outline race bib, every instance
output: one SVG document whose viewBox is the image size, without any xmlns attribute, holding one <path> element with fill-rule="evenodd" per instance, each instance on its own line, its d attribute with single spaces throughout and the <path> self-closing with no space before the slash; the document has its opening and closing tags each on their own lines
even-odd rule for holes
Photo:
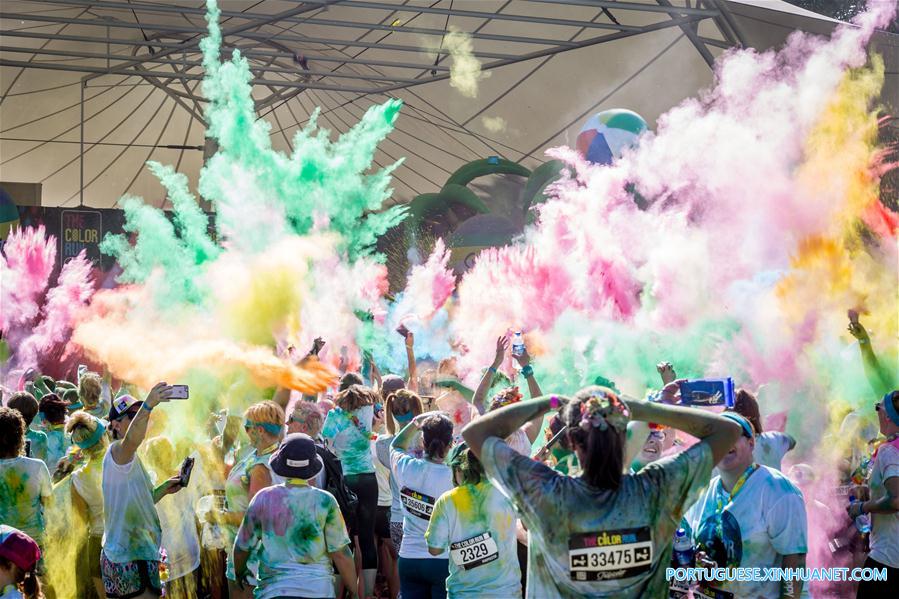
<svg viewBox="0 0 899 599">
<path fill-rule="evenodd" d="M 430 520 L 435 502 L 435 498 L 423 494 L 404 486 L 400 491 L 400 497 L 402 505 L 413 515 L 424 520 Z"/>
<path fill-rule="evenodd" d="M 498 559 L 498 549 L 495 541 L 489 532 L 484 533 L 465 540 L 450 544 L 450 556 L 455 564 L 465 570 L 469 570 L 494 561 Z"/>
<path fill-rule="evenodd" d="M 614 580 L 632 577 L 649 571 L 652 563 L 652 541 L 650 527 L 641 527 L 575 535 L 569 538 L 569 559 L 571 579 L 575 581 L 595 581 Z"/>
</svg>

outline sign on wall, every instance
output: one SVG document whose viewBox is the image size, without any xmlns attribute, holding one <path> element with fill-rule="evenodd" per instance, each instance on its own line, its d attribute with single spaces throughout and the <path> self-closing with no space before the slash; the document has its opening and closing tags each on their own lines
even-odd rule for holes
<svg viewBox="0 0 899 599">
<path fill-rule="evenodd" d="M 103 238 L 102 215 L 99 211 L 87 210 L 62 210 L 60 218 L 60 260 L 62 264 L 75 257 L 84 249 L 87 259 L 96 265 L 101 263 L 101 254 L 99 246 Z"/>
</svg>

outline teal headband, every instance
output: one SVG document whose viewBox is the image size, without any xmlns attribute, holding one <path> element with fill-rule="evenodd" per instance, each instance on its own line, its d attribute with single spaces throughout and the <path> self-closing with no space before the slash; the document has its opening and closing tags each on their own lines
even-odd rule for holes
<svg viewBox="0 0 899 599">
<path fill-rule="evenodd" d="M 887 415 L 892 422 L 898 426 L 899 426 L 899 412 L 894 405 L 894 402 L 892 401 L 893 391 L 884 394 L 882 402 Z"/>
<path fill-rule="evenodd" d="M 751 424 L 745 417 L 735 412 L 722 412 L 720 415 L 740 425 L 742 429 L 742 435 L 750 439 L 754 439 L 754 432 Z"/>
<path fill-rule="evenodd" d="M 412 410 L 403 414 L 394 414 L 394 418 L 401 424 L 405 424 L 409 423 L 412 419 L 414 415 L 413 416 Z"/>
<path fill-rule="evenodd" d="M 257 426 L 262 428 L 270 434 L 275 436 L 279 435 L 282 431 L 283 425 L 271 423 L 256 422 L 248 420 L 245 420 L 244 425 L 245 428 L 255 427 Z"/>
<path fill-rule="evenodd" d="M 82 449 L 88 449 L 96 445 L 101 439 L 106 430 L 106 428 L 102 421 L 97 420 L 97 427 L 93 433 L 87 438 L 81 441 L 77 441 L 75 442 L 78 447 Z"/>
</svg>

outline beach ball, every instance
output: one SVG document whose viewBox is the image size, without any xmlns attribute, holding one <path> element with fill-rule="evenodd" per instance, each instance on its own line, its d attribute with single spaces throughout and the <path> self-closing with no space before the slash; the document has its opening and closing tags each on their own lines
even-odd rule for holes
<svg viewBox="0 0 899 599">
<path fill-rule="evenodd" d="M 635 145 L 640 134 L 648 128 L 644 119 L 635 112 L 624 109 L 611 109 L 595 114 L 586 121 L 576 139 L 576 149 L 587 160 L 596 164 L 610 164 L 621 155 L 624 150 Z"/>
</svg>

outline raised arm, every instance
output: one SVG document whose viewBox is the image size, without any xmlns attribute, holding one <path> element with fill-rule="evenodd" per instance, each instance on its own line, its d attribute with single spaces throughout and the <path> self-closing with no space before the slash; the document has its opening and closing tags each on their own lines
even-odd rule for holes
<svg viewBox="0 0 899 599">
<path fill-rule="evenodd" d="M 471 401 L 482 416 L 486 411 L 486 395 L 490 388 L 494 377 L 503 360 L 509 345 L 509 341 L 506 336 L 502 336 L 497 339 L 495 357 L 491 366 L 487 369 L 482 377 Z"/>
<path fill-rule="evenodd" d="M 881 365 L 875 353 L 868 334 L 864 326 L 859 322 L 857 312 L 853 310 L 848 310 L 849 322 L 848 329 L 851 335 L 858 340 L 864 370 L 867 380 L 878 398 L 897 387 L 895 376 Z"/>
<path fill-rule="evenodd" d="M 406 386 L 408 390 L 418 393 L 418 382 L 416 361 L 414 351 L 414 335 L 410 330 L 405 337 L 405 347 L 406 351 L 408 368 Z"/>
<path fill-rule="evenodd" d="M 411 422 L 404 426 L 391 442 L 391 448 L 406 453 L 409 447 L 412 443 L 420 430 L 419 424 L 423 416 L 429 415 L 432 413 L 425 413 L 415 417 Z"/>
<path fill-rule="evenodd" d="M 161 403 L 169 401 L 172 391 L 172 387 L 163 382 L 156 384 L 146 397 L 141 407 L 131 422 L 124 438 L 119 442 L 114 442 L 110 450 L 114 461 L 120 465 L 128 464 L 132 461 L 137 450 L 145 438 L 150 415 L 153 409 Z"/>
</svg>

